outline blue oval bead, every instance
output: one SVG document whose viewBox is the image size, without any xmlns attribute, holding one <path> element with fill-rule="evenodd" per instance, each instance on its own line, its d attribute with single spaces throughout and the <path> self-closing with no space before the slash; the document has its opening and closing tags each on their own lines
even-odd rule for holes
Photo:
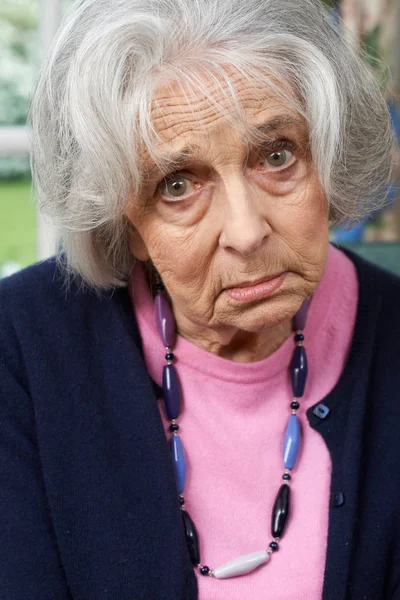
<svg viewBox="0 0 400 600">
<path fill-rule="evenodd" d="M 176 419 L 180 413 L 180 387 L 177 373 L 174 365 L 170 364 L 171 365 L 165 365 L 163 369 L 163 388 L 164 400 L 167 414 L 169 419 Z"/>
<path fill-rule="evenodd" d="M 290 469 L 294 467 L 297 457 L 301 439 L 300 424 L 297 415 L 291 415 L 289 418 L 285 434 L 284 440 L 284 444 L 283 459 L 285 468 Z"/>
<path fill-rule="evenodd" d="M 304 346 L 296 346 L 291 365 L 290 369 L 291 371 L 291 378 L 293 393 L 294 397 L 298 398 L 303 396 L 305 386 L 308 372 L 306 352 Z"/>
<path fill-rule="evenodd" d="M 178 435 L 173 435 L 171 441 L 171 450 L 172 456 L 175 472 L 176 480 L 178 488 L 178 491 L 181 495 L 184 491 L 185 483 L 186 483 L 187 465 L 185 454 L 183 446 L 182 441 Z"/>
</svg>

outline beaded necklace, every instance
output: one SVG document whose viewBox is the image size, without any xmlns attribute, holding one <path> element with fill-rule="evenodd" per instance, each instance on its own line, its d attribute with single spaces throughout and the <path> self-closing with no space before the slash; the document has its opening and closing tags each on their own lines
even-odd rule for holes
<svg viewBox="0 0 400 600">
<path fill-rule="evenodd" d="M 166 412 L 171 423 L 169 429 L 171 433 L 170 445 L 185 535 L 191 562 L 204 575 L 222 579 L 243 575 L 251 572 L 269 560 L 271 554 L 279 549 L 278 543 L 282 537 L 289 514 L 290 506 L 290 472 L 294 467 L 300 446 L 301 436 L 300 423 L 296 413 L 300 405 L 298 401 L 303 395 L 308 371 L 306 353 L 303 343 L 304 339 L 303 331 L 305 326 L 309 303 L 306 299 L 294 317 L 294 336 L 295 348 L 290 367 L 290 374 L 294 398 L 290 405 L 291 410 L 283 441 L 283 461 L 285 469 L 282 478 L 285 482 L 279 489 L 272 511 L 271 532 L 273 539 L 267 548 L 237 557 L 213 569 L 201 564 L 199 536 L 196 527 L 185 506 L 184 492 L 186 480 L 187 464 L 183 443 L 178 433 L 179 427 L 176 421 L 180 413 L 181 395 L 178 376 L 173 362 L 175 357 L 172 352 L 176 337 L 175 319 L 170 305 L 164 293 L 164 286 L 159 279 L 156 285 L 157 293 L 154 306 L 157 328 L 166 351 L 162 385 Z"/>
</svg>

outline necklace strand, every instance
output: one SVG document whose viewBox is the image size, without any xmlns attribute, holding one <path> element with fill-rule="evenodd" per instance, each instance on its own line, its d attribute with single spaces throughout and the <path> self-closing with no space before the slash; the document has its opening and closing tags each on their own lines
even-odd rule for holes
<svg viewBox="0 0 400 600">
<path fill-rule="evenodd" d="M 171 423 L 169 429 L 171 433 L 170 446 L 178 491 L 181 512 L 186 540 L 192 565 L 200 570 L 200 574 L 221 579 L 247 574 L 268 561 L 271 554 L 279 549 L 279 542 L 284 532 L 290 509 L 290 491 L 291 471 L 295 465 L 301 441 L 301 428 L 297 413 L 300 406 L 299 400 L 303 395 L 308 372 L 303 330 L 305 326 L 308 309 L 308 300 L 304 301 L 294 318 L 294 335 L 295 349 L 290 366 L 290 374 L 294 398 L 290 405 L 291 411 L 288 421 L 283 442 L 283 461 L 285 469 L 282 478 L 285 482 L 280 487 L 273 506 L 271 528 L 272 540 L 267 548 L 237 557 L 213 569 L 201 563 L 199 537 L 196 527 L 185 506 L 184 492 L 187 472 L 187 461 L 182 441 L 178 433 L 180 428 L 176 420 L 180 414 L 181 396 L 178 374 L 173 363 L 174 359 L 173 348 L 176 338 L 175 319 L 169 303 L 164 293 L 164 285 L 159 280 L 156 285 L 155 312 L 157 328 L 166 351 L 166 364 L 163 369 L 163 393 L 166 412 Z"/>
</svg>

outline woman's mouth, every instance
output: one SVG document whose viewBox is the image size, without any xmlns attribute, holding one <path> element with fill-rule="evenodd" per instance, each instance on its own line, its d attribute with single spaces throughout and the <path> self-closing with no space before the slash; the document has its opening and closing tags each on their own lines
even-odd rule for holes
<svg viewBox="0 0 400 600">
<path fill-rule="evenodd" d="M 277 276 L 267 277 L 262 280 L 255 283 L 253 282 L 245 282 L 225 290 L 228 295 L 235 300 L 241 302 L 250 302 L 262 299 L 271 296 L 282 284 L 287 274 L 287 271 Z"/>
</svg>

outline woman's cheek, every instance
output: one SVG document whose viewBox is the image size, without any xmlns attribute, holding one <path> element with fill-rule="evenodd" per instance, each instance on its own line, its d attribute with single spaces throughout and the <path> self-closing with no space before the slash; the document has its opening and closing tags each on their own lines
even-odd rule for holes
<svg viewBox="0 0 400 600">
<path fill-rule="evenodd" d="M 172 223 L 167 223 L 158 218 L 152 221 L 149 228 L 146 233 L 146 243 L 150 257 L 157 268 L 159 268 L 159 272 L 169 280 L 170 275 L 173 279 L 183 277 L 185 281 L 198 269 L 204 270 L 204 261 L 206 253 L 207 239 L 204 240 L 199 234 L 198 228 L 194 227 L 191 228 L 186 226 L 183 228 Z"/>
</svg>

